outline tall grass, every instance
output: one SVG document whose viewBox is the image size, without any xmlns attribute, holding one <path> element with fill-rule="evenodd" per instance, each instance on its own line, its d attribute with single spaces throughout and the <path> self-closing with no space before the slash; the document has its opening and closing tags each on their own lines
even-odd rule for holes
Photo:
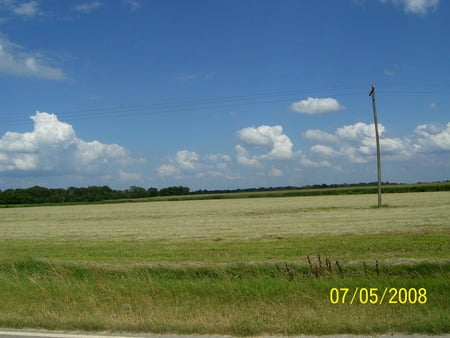
<svg viewBox="0 0 450 338">
<path fill-rule="evenodd" d="M 372 270 L 370 275 L 359 266 L 344 267 L 343 277 L 337 270 L 316 276 L 307 265 L 239 264 L 226 266 L 170 268 L 165 267 L 101 268 L 93 266 L 57 265 L 35 260 L 29 260 L 13 264 L 3 264 L 0 268 L 0 296 L 4 301 L 0 310 L 0 325 L 11 327 L 34 327 L 51 329 L 99 330 L 161 333 L 166 332 L 245 335 L 272 334 L 322 334 L 351 333 L 370 334 L 390 332 L 444 333 L 449 331 L 449 298 L 447 280 L 450 275 L 450 264 L 424 264 L 418 267 L 399 266 L 383 267 L 378 275 Z M 427 304 L 421 305 L 384 304 L 380 305 L 343 304 L 331 305 L 328 292 L 334 287 L 347 287 L 351 289 L 362 286 L 382 288 L 386 287 L 427 288 L 429 298 Z"/>
</svg>

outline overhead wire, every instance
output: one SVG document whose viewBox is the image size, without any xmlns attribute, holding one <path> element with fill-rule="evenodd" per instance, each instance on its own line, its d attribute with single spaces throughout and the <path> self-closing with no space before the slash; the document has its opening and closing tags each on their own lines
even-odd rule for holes
<svg viewBox="0 0 450 338">
<path fill-rule="evenodd" d="M 126 105 L 107 107 L 80 109 L 68 111 L 54 112 L 62 119 L 69 121 L 127 117 L 148 116 L 162 114 L 171 114 L 183 112 L 201 111 L 270 103 L 282 102 L 291 97 L 310 96 L 315 92 L 321 92 L 321 96 L 343 96 L 364 95 L 368 94 L 368 90 L 362 88 L 362 86 L 348 85 L 336 85 L 332 86 L 327 86 L 257 93 L 245 95 L 235 95 L 219 97 L 199 98 L 183 101 L 176 102 L 170 101 L 146 104 Z M 450 85 L 445 84 L 421 86 L 413 85 L 393 85 L 383 84 L 378 92 L 386 94 L 419 95 L 423 95 L 449 93 Z M 28 123 L 28 117 L 9 117 L 0 119 L 0 125 L 4 126 L 19 125 Z M 434 87 L 433 91 L 423 87 L 431 88 Z"/>
<path fill-rule="evenodd" d="M 255 104 L 271 103 L 284 101 L 286 97 L 302 94 L 316 90 L 335 89 L 335 87 L 319 87 L 301 90 L 297 89 L 264 93 L 258 93 L 247 95 L 239 95 L 188 100 L 179 102 L 162 102 L 149 104 L 131 105 L 130 106 L 124 105 L 109 107 L 83 109 L 58 112 L 58 116 L 70 121 L 91 119 L 112 118 L 128 116 L 166 114 L 182 112 L 201 111 L 215 109 L 221 109 L 229 107 L 245 106 Z M 22 117 L 12 118 L 0 119 L 0 125 L 14 125 L 28 123 L 28 118 Z"/>
</svg>

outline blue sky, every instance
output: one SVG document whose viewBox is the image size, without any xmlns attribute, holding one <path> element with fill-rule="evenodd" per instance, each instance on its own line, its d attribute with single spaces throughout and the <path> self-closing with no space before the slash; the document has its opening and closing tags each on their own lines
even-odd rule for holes
<svg viewBox="0 0 450 338">
<path fill-rule="evenodd" d="M 159 188 L 172 185 L 185 185 L 194 189 L 221 189 L 376 181 L 376 154 L 370 85 L 375 82 L 381 137 L 383 181 L 408 182 L 446 180 L 450 178 L 450 1 L 429 0 L 217 1 L 206 0 L 180 1 L 112 0 L 108 1 L 0 0 L 0 189 L 38 185 L 53 187 L 104 185 L 122 189 L 134 185 Z"/>
</svg>

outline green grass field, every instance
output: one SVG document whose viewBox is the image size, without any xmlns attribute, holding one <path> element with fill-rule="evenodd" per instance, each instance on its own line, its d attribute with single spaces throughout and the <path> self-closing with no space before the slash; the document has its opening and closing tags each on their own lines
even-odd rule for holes
<svg viewBox="0 0 450 338">
<path fill-rule="evenodd" d="M 448 282 L 450 275 L 450 192 L 388 194 L 383 197 L 387 207 L 375 208 L 376 195 L 353 195 L 241 199 L 175 201 L 91 205 L 0 208 L 0 326 L 77 330 L 144 332 L 210 333 L 241 335 L 292 334 L 384 333 L 389 332 L 450 333 L 450 291 Z M 351 305 L 349 295 L 343 304 L 332 304 L 329 293 L 332 288 L 349 288 L 350 296 L 358 288 L 375 288 L 379 299 L 386 288 L 396 304 L 360 304 L 360 293 Z M 414 295 L 418 289 L 426 290 L 426 303 L 420 304 L 412 297 L 405 302 L 393 293 L 402 288 Z"/>
</svg>

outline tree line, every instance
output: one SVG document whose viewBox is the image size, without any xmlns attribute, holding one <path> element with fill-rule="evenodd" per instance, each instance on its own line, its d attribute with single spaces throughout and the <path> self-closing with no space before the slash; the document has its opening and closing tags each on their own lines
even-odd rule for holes
<svg viewBox="0 0 450 338">
<path fill-rule="evenodd" d="M 249 188 L 226 190 L 202 190 L 190 191 L 190 187 L 182 186 L 172 186 L 159 189 L 153 187 L 147 188 L 136 186 L 131 186 L 127 189 L 121 190 L 114 190 L 107 186 L 71 187 L 66 189 L 35 186 L 24 189 L 8 189 L 0 192 L 0 205 L 18 204 L 61 203 L 78 203 L 136 199 L 163 196 L 192 195 L 187 198 L 198 199 L 223 198 L 229 193 L 250 193 L 258 192 L 257 197 L 265 197 L 259 192 L 267 192 L 267 196 L 273 196 L 278 191 L 282 191 L 276 196 L 303 196 L 326 195 L 355 194 L 376 193 L 376 181 L 367 183 L 321 184 L 298 187 L 293 186 Z M 383 182 L 383 193 L 388 193 L 438 191 L 450 191 L 450 180 L 429 183 L 403 184 Z"/>
<path fill-rule="evenodd" d="M 164 196 L 186 195 L 190 193 L 190 188 L 183 186 L 172 186 L 160 189 L 152 187 L 147 189 L 139 186 L 132 186 L 127 189 L 121 190 L 114 190 L 107 186 L 71 187 L 66 189 L 60 188 L 49 188 L 38 186 L 28 188 L 8 189 L 0 192 L 0 204 L 27 204 L 50 203 L 90 202 L 95 202 L 109 200 L 129 199 Z"/>
</svg>

